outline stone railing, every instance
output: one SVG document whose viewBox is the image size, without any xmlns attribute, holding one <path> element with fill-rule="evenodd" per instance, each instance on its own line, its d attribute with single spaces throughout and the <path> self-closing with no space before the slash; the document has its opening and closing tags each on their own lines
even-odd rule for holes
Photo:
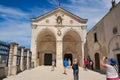
<svg viewBox="0 0 120 80">
<path fill-rule="evenodd" d="M 0 79 L 4 77 L 5 77 L 18 74 L 18 73 L 23 71 L 27 69 L 30 69 L 31 67 L 31 61 L 32 51 L 31 53 L 30 49 L 25 49 L 25 47 L 23 46 L 17 46 L 19 45 L 15 42 L 13 42 L 9 44 L 2 44 L 2 41 L 0 41 Z"/>
</svg>

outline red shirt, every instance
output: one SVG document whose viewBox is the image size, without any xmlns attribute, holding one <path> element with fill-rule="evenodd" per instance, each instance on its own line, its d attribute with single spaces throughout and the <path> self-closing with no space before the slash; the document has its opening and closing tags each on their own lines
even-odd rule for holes
<svg viewBox="0 0 120 80">
<path fill-rule="evenodd" d="M 88 64 L 88 60 L 86 58 L 84 61 L 85 66 L 86 65 Z"/>
</svg>

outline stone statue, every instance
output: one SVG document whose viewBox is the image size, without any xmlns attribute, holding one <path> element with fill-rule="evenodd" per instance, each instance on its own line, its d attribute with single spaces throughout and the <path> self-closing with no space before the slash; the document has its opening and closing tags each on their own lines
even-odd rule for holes
<svg viewBox="0 0 120 80">
<path fill-rule="evenodd" d="M 112 7 L 115 7 L 116 3 L 116 0 L 112 0 Z"/>
</svg>

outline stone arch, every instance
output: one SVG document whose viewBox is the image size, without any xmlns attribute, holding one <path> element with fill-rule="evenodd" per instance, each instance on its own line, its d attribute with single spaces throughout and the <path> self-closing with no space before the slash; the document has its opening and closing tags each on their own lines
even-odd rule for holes
<svg viewBox="0 0 120 80">
<path fill-rule="evenodd" d="M 51 65 L 53 58 L 55 61 L 56 57 L 55 58 L 56 54 L 56 37 L 54 33 L 55 32 L 53 32 L 49 29 L 45 29 L 41 30 L 41 31 L 37 37 L 36 44 L 37 49 L 36 47 L 37 60 L 37 64 L 38 66 L 43 65 Z"/>
<path fill-rule="evenodd" d="M 72 55 L 72 58 L 69 59 L 73 59 L 70 61 L 72 62 L 74 58 L 77 58 L 79 62 L 80 65 L 81 63 L 82 59 L 81 61 L 82 57 L 81 58 L 82 54 L 82 50 L 81 45 L 82 41 L 81 43 L 81 38 L 79 34 L 79 32 L 78 34 L 75 30 L 71 29 L 72 30 L 68 30 L 63 37 L 63 41 L 62 39 L 63 42 L 63 60 L 65 57 L 64 56 L 67 55 Z"/>
<path fill-rule="evenodd" d="M 43 29 L 39 29 L 35 32 L 37 33 L 36 38 L 35 40 L 39 40 L 37 39 L 41 36 L 40 35 L 48 32 L 54 36 L 56 40 L 56 31 L 55 33 L 54 29 L 50 28 L 41 28 Z"/>
<path fill-rule="evenodd" d="M 95 53 L 95 69 L 100 70 L 100 54 L 99 53 Z"/>
<path fill-rule="evenodd" d="M 120 35 L 117 35 L 113 37 L 112 38 L 109 42 L 108 47 L 108 55 L 111 57 L 115 57 L 118 63 L 119 73 L 120 71 Z"/>
<path fill-rule="evenodd" d="M 117 35 L 113 37 L 112 38 L 109 42 L 108 45 L 108 53 L 110 56 L 114 56 L 115 53 L 114 52 L 115 49 L 117 49 L 117 47 L 120 48 L 120 35 Z M 115 44 L 118 43 L 118 45 Z"/>
<path fill-rule="evenodd" d="M 75 28 L 68 28 L 63 30 L 66 30 L 61 33 L 63 33 L 62 37 L 63 39 L 64 35 L 70 31 L 73 31 L 78 34 L 81 39 L 81 41 L 83 41 L 82 38 L 82 34 L 79 30 L 79 28 L 73 29 Z M 81 29 L 81 31 L 82 31 L 82 30 Z"/>
</svg>

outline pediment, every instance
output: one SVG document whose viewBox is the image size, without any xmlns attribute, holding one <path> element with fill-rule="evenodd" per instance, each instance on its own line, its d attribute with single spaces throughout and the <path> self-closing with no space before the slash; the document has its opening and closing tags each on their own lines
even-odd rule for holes
<svg viewBox="0 0 120 80">
<path fill-rule="evenodd" d="M 54 17 L 50 19 L 53 19 L 55 16 L 55 19 L 59 24 L 61 20 L 64 20 L 64 18 L 62 18 L 64 15 L 70 18 L 71 18 L 71 24 L 73 19 L 74 20 L 80 23 L 86 24 L 87 20 L 88 19 L 84 19 L 76 15 L 75 15 L 68 11 L 60 7 L 57 8 L 47 13 L 37 17 L 38 18 L 31 18 L 32 22 L 36 22 L 43 21 L 45 19 L 50 17 L 54 15 Z M 66 19 L 67 19 L 67 18 L 66 17 Z M 46 21 L 47 23 L 47 20 Z"/>
</svg>

